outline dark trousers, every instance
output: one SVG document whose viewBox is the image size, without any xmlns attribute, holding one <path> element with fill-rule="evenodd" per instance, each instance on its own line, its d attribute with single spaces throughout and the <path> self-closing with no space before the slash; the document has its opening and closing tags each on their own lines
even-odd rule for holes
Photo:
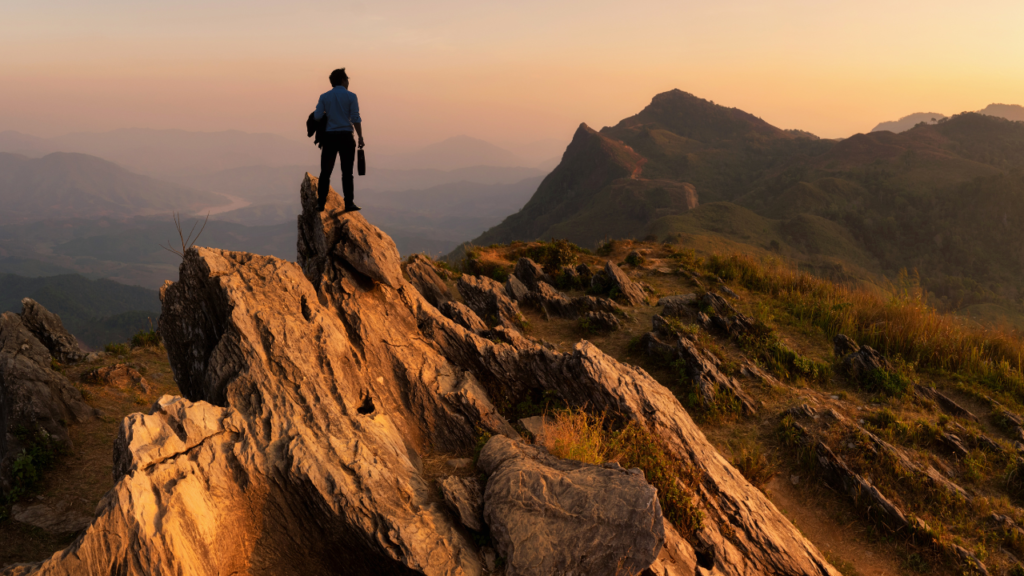
<svg viewBox="0 0 1024 576">
<path fill-rule="evenodd" d="M 340 131 L 338 132 L 325 132 L 322 138 L 321 161 L 321 169 L 318 186 L 318 200 L 321 207 L 325 204 L 330 186 L 330 180 L 334 167 L 336 157 L 340 156 L 341 162 L 342 184 L 343 192 L 346 205 L 352 204 L 354 192 L 353 169 L 356 147 L 352 131 Z"/>
</svg>

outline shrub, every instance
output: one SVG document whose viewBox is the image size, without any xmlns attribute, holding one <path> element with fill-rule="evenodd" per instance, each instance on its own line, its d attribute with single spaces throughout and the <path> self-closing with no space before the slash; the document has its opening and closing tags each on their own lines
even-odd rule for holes
<svg viewBox="0 0 1024 576">
<path fill-rule="evenodd" d="M 645 258 L 637 252 L 630 252 L 625 259 L 626 263 L 632 266 L 640 266 L 645 262 Z"/>
<path fill-rule="evenodd" d="M 13 432 L 15 436 L 27 444 L 11 465 L 9 477 L 10 481 L 10 488 L 0 501 L 0 506 L 6 507 L 16 502 L 36 489 L 42 479 L 44 472 L 54 467 L 60 457 L 66 453 L 67 449 L 64 444 L 50 435 L 44 430 L 40 429 L 33 434 L 23 430 Z"/>
<path fill-rule="evenodd" d="M 124 343 L 108 343 L 104 348 L 106 352 L 112 355 L 121 356 L 127 356 L 130 352 L 130 348 L 128 344 Z"/>
<path fill-rule="evenodd" d="M 150 329 L 141 331 L 132 336 L 130 342 L 130 348 L 159 347 L 161 344 L 161 340 L 159 335 L 156 330 Z"/>
<path fill-rule="evenodd" d="M 775 466 L 767 456 L 758 447 L 750 449 L 744 449 L 734 460 L 733 464 L 749 482 L 759 489 L 769 482 L 776 473 Z"/>
</svg>

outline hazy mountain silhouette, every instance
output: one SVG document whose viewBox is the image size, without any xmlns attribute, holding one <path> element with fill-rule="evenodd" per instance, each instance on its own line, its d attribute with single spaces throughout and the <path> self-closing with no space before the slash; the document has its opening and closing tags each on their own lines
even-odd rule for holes
<svg viewBox="0 0 1024 576">
<path fill-rule="evenodd" d="M 1024 106 L 1012 104 L 990 104 L 984 109 L 977 112 L 986 115 L 999 117 L 1013 121 L 1024 121 Z"/>
<path fill-rule="evenodd" d="M 431 169 L 407 170 L 382 168 L 371 165 L 367 175 L 354 177 L 357 197 L 380 192 L 425 189 L 445 184 L 461 182 L 470 182 L 483 185 L 512 184 L 531 177 L 543 176 L 545 172 L 537 168 L 517 167 L 475 166 L 446 171 Z M 214 191 L 241 197 L 255 204 L 286 202 L 294 202 L 293 194 L 301 182 L 300 178 L 307 171 L 315 173 L 318 168 L 299 165 L 274 167 L 268 166 L 247 166 L 183 179 L 189 185 L 198 189 Z"/>
<path fill-rule="evenodd" d="M 85 154 L 55 153 L 34 160 L 18 154 L 0 153 L 0 223 L 74 217 L 125 216 L 162 213 L 174 211 L 196 211 L 203 208 L 228 203 L 227 199 L 222 196 L 160 181 L 130 172 L 111 162 Z"/>
<path fill-rule="evenodd" d="M 923 122 L 927 124 L 934 124 L 939 121 L 946 119 L 945 114 L 930 112 L 924 112 L 920 113 L 916 113 L 905 116 L 895 121 L 881 122 L 871 130 L 871 132 L 888 131 L 895 133 L 901 133 L 906 131 Z"/>
</svg>

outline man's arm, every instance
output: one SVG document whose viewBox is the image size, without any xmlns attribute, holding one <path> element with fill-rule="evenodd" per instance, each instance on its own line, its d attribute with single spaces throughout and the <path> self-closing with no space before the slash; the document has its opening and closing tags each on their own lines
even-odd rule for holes
<svg viewBox="0 0 1024 576">
<path fill-rule="evenodd" d="M 361 122 L 352 122 L 352 126 L 353 126 L 358 136 L 358 143 L 360 147 L 364 145 L 364 141 L 363 139 L 361 126 Z"/>
<path fill-rule="evenodd" d="M 349 114 L 349 120 L 358 135 L 358 144 L 361 148 L 364 144 L 361 126 L 361 117 L 359 111 L 358 99 L 355 94 L 351 94 L 351 100 Z"/>
</svg>

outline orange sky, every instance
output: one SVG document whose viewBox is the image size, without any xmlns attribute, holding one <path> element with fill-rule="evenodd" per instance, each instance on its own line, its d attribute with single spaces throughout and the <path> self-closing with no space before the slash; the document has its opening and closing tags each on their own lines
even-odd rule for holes
<svg viewBox="0 0 1024 576">
<path fill-rule="evenodd" d="M 920 111 L 950 114 L 996 102 L 1024 104 L 1024 2 L 930 2 L 744 1 L 690 2 L 668 1 L 383 1 L 180 1 L 172 3 L 97 0 L 89 2 L 11 0 L 0 4 L 0 130 L 13 129 L 46 137 L 72 131 L 140 127 L 271 132 L 304 139 L 303 123 L 334 66 L 347 66 L 361 103 L 368 143 L 392 150 L 465 134 L 508 145 L 549 138 L 568 140 L 579 121 L 604 127 L 638 111 L 657 93 L 676 87 L 722 104 L 742 108 L 782 128 L 802 128 L 828 138 L 870 130 L 876 123 Z"/>
</svg>

